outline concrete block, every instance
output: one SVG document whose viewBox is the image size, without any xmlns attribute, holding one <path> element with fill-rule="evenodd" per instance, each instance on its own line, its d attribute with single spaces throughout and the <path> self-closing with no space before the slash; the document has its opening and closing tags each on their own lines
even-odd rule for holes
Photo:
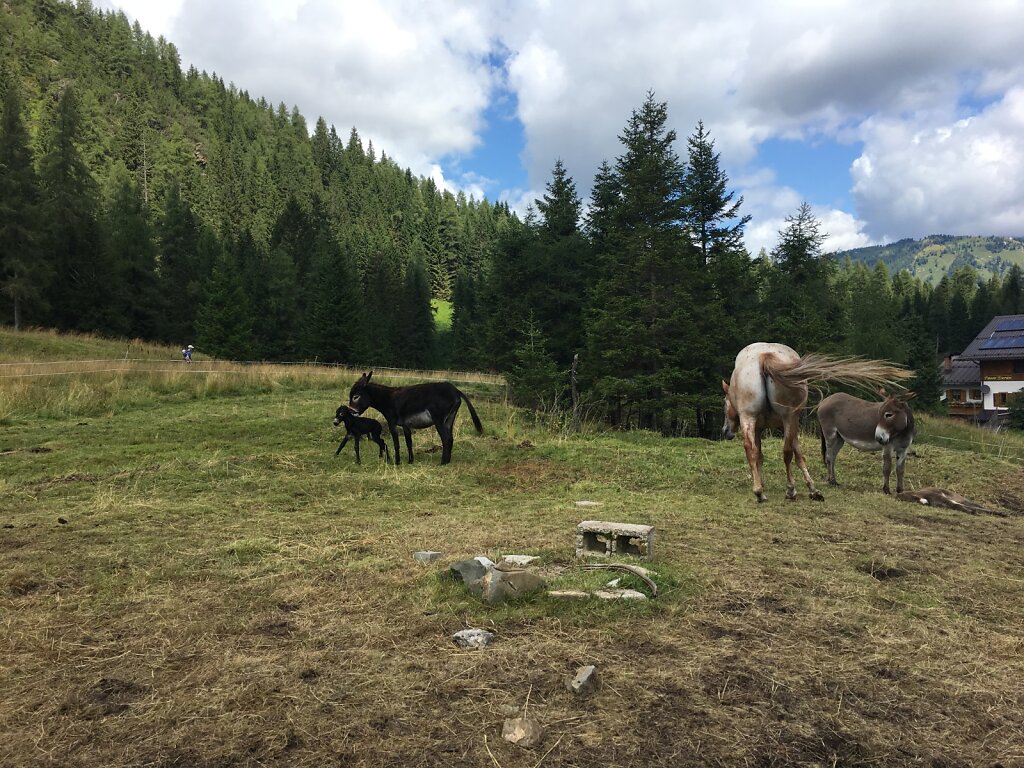
<svg viewBox="0 0 1024 768">
<path fill-rule="evenodd" d="M 603 521 L 588 520 L 578 523 L 576 534 L 576 556 L 595 555 L 601 556 L 628 555 L 648 559 L 652 558 L 655 531 L 654 526 Z"/>
</svg>

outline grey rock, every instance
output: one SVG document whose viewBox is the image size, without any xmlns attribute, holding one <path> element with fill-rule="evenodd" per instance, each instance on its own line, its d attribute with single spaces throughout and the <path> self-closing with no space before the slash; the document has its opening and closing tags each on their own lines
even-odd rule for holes
<svg viewBox="0 0 1024 768">
<path fill-rule="evenodd" d="M 480 649 L 490 645 L 495 641 L 495 634 L 481 629 L 472 628 L 456 632 L 452 637 L 453 642 L 458 646 L 464 648 Z"/>
<path fill-rule="evenodd" d="M 476 556 L 474 559 L 486 568 L 490 568 L 494 567 L 495 563 L 487 557 L 482 555 L 480 556 Z"/>
<path fill-rule="evenodd" d="M 457 561 L 451 565 L 448 572 L 456 581 L 461 581 L 473 594 L 480 594 L 481 588 L 481 582 L 483 578 L 487 573 L 489 569 L 475 559 Z"/>
<path fill-rule="evenodd" d="M 512 718 L 504 720 L 502 736 L 505 740 L 522 747 L 532 747 L 538 745 L 543 738 L 544 732 L 543 728 L 537 721 L 526 718 Z"/>
<path fill-rule="evenodd" d="M 496 605 L 512 599 L 517 599 L 544 588 L 546 584 L 544 579 L 531 571 L 520 569 L 513 569 L 509 570 L 494 568 L 487 572 L 481 581 L 482 596 L 491 605 Z"/>
<path fill-rule="evenodd" d="M 592 501 L 588 500 L 582 500 L 574 502 L 577 508 L 591 508 L 603 506 L 601 502 Z"/>
<path fill-rule="evenodd" d="M 596 688 L 597 682 L 596 665 L 587 665 L 578 669 L 574 677 L 566 679 L 566 686 L 568 690 L 579 695 L 585 695 L 590 693 Z"/>
<path fill-rule="evenodd" d="M 418 551 L 413 553 L 413 556 L 416 561 L 423 564 L 428 564 L 442 557 L 442 553 L 435 551 Z"/>
</svg>

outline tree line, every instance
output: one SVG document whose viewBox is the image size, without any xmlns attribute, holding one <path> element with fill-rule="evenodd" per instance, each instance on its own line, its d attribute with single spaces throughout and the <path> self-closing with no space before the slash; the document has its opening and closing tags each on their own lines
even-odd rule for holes
<svg viewBox="0 0 1024 768">
<path fill-rule="evenodd" d="M 569 367 L 577 360 L 578 388 L 591 411 L 610 423 L 676 434 L 712 434 L 721 419 L 720 378 L 728 376 L 736 351 L 753 340 L 783 341 L 797 349 L 883 357 L 913 367 L 922 406 L 938 400 L 940 355 L 961 350 L 994 314 L 1024 312 L 1020 268 L 984 282 L 968 267 L 932 287 L 912 276 L 840 261 L 821 250 L 825 236 L 807 204 L 789 216 L 775 248 L 752 259 L 742 244 L 748 218 L 731 189 L 708 131 L 699 122 L 680 153 L 665 103 L 649 93 L 622 130 L 620 155 L 597 168 L 587 209 L 558 159 L 544 193 L 522 219 L 501 204 L 454 194 L 400 167 L 352 129 L 345 140 L 320 117 L 311 134 L 299 109 L 271 105 L 208 73 L 182 69 L 174 44 L 150 36 L 121 14 L 52 0 L 10 0 L 0 17 L 0 34 L 13 51 L 0 72 L 0 311 L 15 326 L 35 325 L 194 344 L 203 353 L 234 359 L 305 360 L 414 367 L 466 367 L 507 372 L 517 401 L 538 408 L 566 404 Z M 431 313 L 431 299 L 453 303 L 452 328 L 438 333 Z"/>
</svg>

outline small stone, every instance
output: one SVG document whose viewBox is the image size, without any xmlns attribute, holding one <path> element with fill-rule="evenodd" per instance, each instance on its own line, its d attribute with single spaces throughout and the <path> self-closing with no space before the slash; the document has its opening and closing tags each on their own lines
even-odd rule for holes
<svg viewBox="0 0 1024 768">
<path fill-rule="evenodd" d="M 611 588 L 618 588 L 622 582 L 621 578 L 615 578 L 606 583 L 606 587 Z"/>
<path fill-rule="evenodd" d="M 603 506 L 601 502 L 592 501 L 588 500 L 582 500 L 574 502 L 577 508 L 590 508 Z"/>
<path fill-rule="evenodd" d="M 505 740 L 522 747 L 533 747 L 540 743 L 544 734 L 543 728 L 537 721 L 526 718 L 511 718 L 505 720 L 503 725 L 502 736 Z"/>
<path fill-rule="evenodd" d="M 489 569 L 494 567 L 495 563 L 486 556 L 478 556 L 473 559 L 475 560 L 486 568 Z"/>
<path fill-rule="evenodd" d="M 413 556 L 416 561 L 423 564 L 427 564 L 437 560 L 442 557 L 442 553 L 435 551 L 418 551 L 413 553 Z"/>
<path fill-rule="evenodd" d="M 555 599 L 566 600 L 586 600 L 591 597 L 590 593 L 580 590 L 567 589 L 563 590 L 551 590 L 547 592 L 548 596 Z"/>
<path fill-rule="evenodd" d="M 495 639 L 494 633 L 480 629 L 466 629 L 455 633 L 452 637 L 453 641 L 458 647 L 478 649 L 491 645 Z"/>
<path fill-rule="evenodd" d="M 566 686 L 568 690 L 579 695 L 586 695 L 593 691 L 597 684 L 596 665 L 587 665 L 578 669 L 575 676 L 566 680 Z"/>
<path fill-rule="evenodd" d="M 616 589 L 614 590 L 595 590 L 592 594 L 600 599 L 611 600 L 646 600 L 649 598 L 644 594 L 634 589 Z"/>
<path fill-rule="evenodd" d="M 510 564 L 515 566 L 524 567 L 541 559 L 537 556 L 513 554 L 511 555 L 505 555 L 502 560 L 502 563 Z"/>
</svg>

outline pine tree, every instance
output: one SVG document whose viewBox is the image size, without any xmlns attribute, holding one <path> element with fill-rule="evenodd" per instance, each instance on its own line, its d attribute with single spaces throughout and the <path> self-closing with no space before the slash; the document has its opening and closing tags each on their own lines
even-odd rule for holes
<svg viewBox="0 0 1024 768">
<path fill-rule="evenodd" d="M 780 240 L 770 255 L 774 267 L 769 274 L 762 310 L 769 320 L 767 329 L 772 339 L 789 345 L 801 353 L 826 350 L 837 340 L 835 329 L 840 326 L 841 306 L 833 298 L 830 288 L 830 280 L 836 269 L 834 260 L 821 252 L 826 235 L 820 231 L 820 223 L 814 215 L 808 203 L 801 204 L 796 215 L 787 216 L 785 228 L 779 232 Z"/>
<path fill-rule="evenodd" d="M 215 265 L 206 292 L 206 299 L 199 311 L 196 321 L 196 347 L 202 352 L 218 358 L 243 361 L 251 359 L 255 345 L 253 334 L 253 318 L 250 310 L 248 298 L 242 284 L 238 269 L 231 254 L 223 253 Z"/>
<path fill-rule="evenodd" d="M 25 319 L 42 319 L 44 291 L 53 273 L 41 247 L 40 190 L 29 145 L 29 137 L 22 120 L 20 89 L 15 79 L 4 76 L 6 87 L 3 100 L 0 127 L 0 293 L 10 299 L 15 330 L 20 330 Z"/>
<path fill-rule="evenodd" d="M 138 188 L 133 183 L 126 169 L 122 166 L 109 178 L 112 189 L 103 220 L 103 233 L 104 261 L 108 268 L 101 330 L 118 335 L 142 338 L 158 338 L 163 330 L 160 324 L 165 315 L 164 296 L 158 289 L 156 269 L 156 249 L 146 210 Z"/>
<path fill-rule="evenodd" d="M 558 366 L 548 349 L 547 339 L 532 313 L 529 314 L 526 325 L 520 331 L 521 340 L 514 349 L 514 361 L 507 377 L 510 397 L 517 404 L 536 410 L 540 410 L 557 405 L 566 387 L 564 377 L 560 374 Z"/>
<path fill-rule="evenodd" d="M 102 260 L 97 220 L 98 204 L 97 185 L 80 153 L 76 143 L 82 127 L 75 90 L 69 84 L 60 97 L 56 119 L 48 142 L 49 146 L 40 163 L 40 177 L 44 191 L 43 214 L 49 228 L 46 247 L 53 257 L 54 272 L 59 278 L 52 281 L 47 295 L 53 320 L 58 327 L 91 330 L 99 329 L 106 292 L 105 285 L 111 274 Z"/>
<path fill-rule="evenodd" d="M 596 393 L 607 402 L 610 418 L 617 423 L 634 423 L 642 427 L 671 431 L 679 421 L 683 393 L 698 386 L 697 377 L 684 366 L 697 358 L 691 354 L 694 340 L 689 289 L 693 279 L 694 253 L 685 232 L 682 190 L 683 165 L 674 149 L 675 132 L 667 129 L 667 106 L 649 94 L 641 109 L 634 111 L 620 139 L 626 151 L 617 160 L 613 175 L 595 181 L 609 207 L 590 220 L 592 231 L 598 233 L 600 274 L 591 294 L 586 324 L 590 368 Z"/>
<path fill-rule="evenodd" d="M 161 339 L 183 341 L 193 337 L 194 320 L 202 299 L 197 290 L 205 276 L 199 273 L 198 257 L 200 235 L 199 225 L 187 201 L 183 200 L 177 183 L 173 183 L 169 189 L 164 208 L 164 215 L 158 228 L 160 271 L 160 290 L 166 302 L 166 310 L 161 329 Z"/>
<path fill-rule="evenodd" d="M 304 322 L 300 354 L 306 358 L 332 363 L 358 363 L 363 361 L 367 354 L 362 335 L 363 317 L 361 292 L 349 244 L 339 244 L 327 230 L 320 230 L 315 241 L 311 257 L 310 284 L 307 296 L 308 308 Z"/>
<path fill-rule="evenodd" d="M 431 292 L 426 267 L 421 258 L 416 258 L 407 265 L 399 306 L 398 316 L 400 332 L 398 340 L 397 350 L 401 366 L 409 368 L 429 368 L 432 364 L 434 356 L 434 323 L 431 308 Z"/>
</svg>

